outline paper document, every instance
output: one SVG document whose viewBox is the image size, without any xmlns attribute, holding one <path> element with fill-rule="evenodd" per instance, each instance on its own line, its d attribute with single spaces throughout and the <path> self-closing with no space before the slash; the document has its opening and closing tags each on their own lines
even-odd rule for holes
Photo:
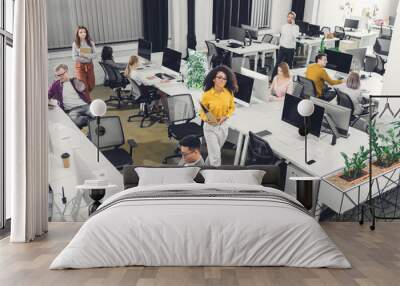
<svg viewBox="0 0 400 286">
<path fill-rule="evenodd" d="M 205 116 L 206 114 L 207 120 L 210 123 L 217 124 L 218 122 L 214 115 L 200 102 L 199 101 L 201 108 L 203 109 Z"/>
<path fill-rule="evenodd" d="M 91 54 L 92 51 L 90 47 L 82 47 L 79 49 L 79 53 L 82 54 Z"/>
</svg>

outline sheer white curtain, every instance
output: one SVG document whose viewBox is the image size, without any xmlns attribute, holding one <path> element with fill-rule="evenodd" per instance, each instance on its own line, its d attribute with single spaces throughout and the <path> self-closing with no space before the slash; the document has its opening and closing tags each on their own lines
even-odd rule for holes
<svg viewBox="0 0 400 286">
<path fill-rule="evenodd" d="M 169 47 L 176 50 L 181 52 L 183 57 L 185 57 L 187 52 L 187 41 L 188 27 L 187 10 L 188 8 L 186 0 L 170 0 L 168 4 L 169 4 L 169 13 L 170 11 L 169 19 L 171 22 L 169 25 L 171 30 L 169 34 L 170 34 L 171 40 Z"/>
<path fill-rule="evenodd" d="M 8 151 L 6 156 L 6 176 L 7 186 L 11 191 L 11 233 L 10 242 L 26 242 L 31 240 L 47 231 L 48 222 L 48 168 L 47 99 L 47 43 L 46 0 L 20 0 L 15 2 L 14 35 L 14 71 L 12 77 L 12 92 L 6 101 L 6 120 L 7 124 L 6 133 L 6 147 Z"/>
</svg>

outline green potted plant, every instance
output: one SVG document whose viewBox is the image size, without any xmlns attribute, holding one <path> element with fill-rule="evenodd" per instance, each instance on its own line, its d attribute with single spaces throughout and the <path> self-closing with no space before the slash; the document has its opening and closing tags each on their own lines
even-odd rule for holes
<svg viewBox="0 0 400 286">
<path fill-rule="evenodd" d="M 361 177 L 366 174 L 367 174 L 367 172 L 363 170 L 366 166 L 366 161 L 368 157 L 370 151 L 363 146 L 361 146 L 359 151 L 353 154 L 353 155 L 350 159 L 347 154 L 341 152 L 341 154 L 345 161 L 345 166 L 343 171 L 343 175 L 340 177 L 348 181 L 352 181 Z"/>
<path fill-rule="evenodd" d="M 203 83 L 206 75 L 207 69 L 207 59 L 205 55 L 203 53 L 195 51 L 189 51 L 189 55 L 187 61 L 187 76 L 186 85 L 190 88 L 196 88 L 198 89 L 203 87 Z"/>
<path fill-rule="evenodd" d="M 369 133 L 371 137 L 371 148 L 375 159 L 374 165 L 379 167 L 386 168 L 391 166 L 399 161 L 400 157 L 400 140 L 399 133 L 398 129 L 400 129 L 400 122 L 392 122 L 393 128 L 391 128 L 384 134 L 379 133 L 379 130 L 375 126 L 375 122 L 369 127 Z"/>
</svg>

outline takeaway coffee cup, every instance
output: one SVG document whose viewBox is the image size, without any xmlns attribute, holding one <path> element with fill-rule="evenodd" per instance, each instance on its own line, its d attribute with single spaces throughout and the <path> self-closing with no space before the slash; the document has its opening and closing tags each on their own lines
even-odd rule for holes
<svg viewBox="0 0 400 286">
<path fill-rule="evenodd" d="M 61 155 L 62 161 L 63 159 L 63 164 L 64 168 L 69 168 L 70 164 L 70 160 L 69 157 L 70 157 L 69 153 L 64 153 Z"/>
</svg>

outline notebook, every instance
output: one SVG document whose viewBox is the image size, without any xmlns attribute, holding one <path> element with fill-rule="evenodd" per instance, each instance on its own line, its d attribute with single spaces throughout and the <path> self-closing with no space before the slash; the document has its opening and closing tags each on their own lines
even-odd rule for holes
<svg viewBox="0 0 400 286">
<path fill-rule="evenodd" d="M 91 54 L 92 50 L 90 47 L 82 47 L 79 49 L 79 53 L 82 54 Z"/>
<path fill-rule="evenodd" d="M 209 123 L 213 124 L 217 124 L 218 122 L 214 115 L 200 102 L 200 105 L 204 112 L 205 116 L 206 116 Z"/>
</svg>

